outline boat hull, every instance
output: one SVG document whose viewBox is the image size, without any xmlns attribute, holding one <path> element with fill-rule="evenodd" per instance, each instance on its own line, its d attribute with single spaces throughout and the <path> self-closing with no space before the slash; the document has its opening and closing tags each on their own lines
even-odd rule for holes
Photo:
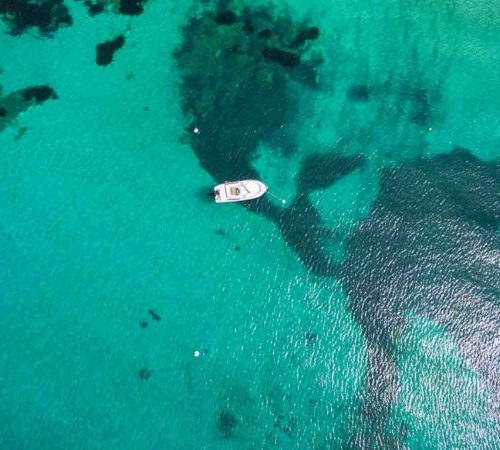
<svg viewBox="0 0 500 450">
<path fill-rule="evenodd" d="M 265 184 L 258 180 L 242 180 L 240 181 L 229 181 L 218 185 L 214 187 L 214 191 L 215 201 L 218 203 L 226 203 L 246 201 L 252 200 L 260 197 L 265 194 L 268 188 Z"/>
</svg>

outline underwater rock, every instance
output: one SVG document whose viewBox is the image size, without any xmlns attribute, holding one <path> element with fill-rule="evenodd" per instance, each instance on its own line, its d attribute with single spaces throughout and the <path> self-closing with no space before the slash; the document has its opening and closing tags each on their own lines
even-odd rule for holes
<svg viewBox="0 0 500 450">
<path fill-rule="evenodd" d="M 223 437 L 230 438 L 233 434 L 233 433 L 239 422 L 236 416 L 231 412 L 227 410 L 222 410 L 219 414 L 217 423 L 217 427 L 220 432 L 225 436 Z"/>
<path fill-rule="evenodd" d="M 47 86 L 37 86 L 24 89 L 22 91 L 23 98 L 27 101 L 35 100 L 36 103 L 39 104 L 49 99 L 58 99 L 57 95 L 51 87 Z"/>
<path fill-rule="evenodd" d="M 112 61 L 115 52 L 124 46 L 125 42 L 125 39 L 123 35 L 119 35 L 119 36 L 112 40 L 101 43 L 96 46 L 96 64 L 103 66 L 109 65 Z"/>
<path fill-rule="evenodd" d="M 139 370 L 138 375 L 141 380 L 146 380 L 150 378 L 153 372 L 152 370 L 145 368 L 143 368 Z"/>
<path fill-rule="evenodd" d="M 264 38 L 270 38 L 272 35 L 272 31 L 269 29 L 262 29 L 258 34 L 259 37 Z"/>
<path fill-rule="evenodd" d="M 226 236 L 226 232 L 222 229 L 220 228 L 215 230 L 215 234 L 220 235 L 218 236 L 224 237 Z"/>
<path fill-rule="evenodd" d="M 25 111 L 30 107 L 34 105 L 39 105 L 50 99 L 57 99 L 58 97 L 55 91 L 50 86 L 44 85 L 20 89 L 0 98 L 0 132 L 9 125 L 15 123 L 15 120 L 19 114 Z"/>
<path fill-rule="evenodd" d="M 72 25 L 73 21 L 68 9 L 64 4 L 63 0 L 42 0 L 35 2 L 28 0 L 4 0 L 0 2 L 0 14 L 3 18 L 10 26 L 10 33 L 13 35 L 19 35 L 30 29 L 35 28 L 43 35 L 49 35 L 54 32 L 61 26 L 67 26 Z"/>
<path fill-rule="evenodd" d="M 229 10 L 225 11 L 224 11 L 217 13 L 214 19 L 217 24 L 220 25 L 232 25 L 237 22 L 237 17 L 235 13 Z"/>
<path fill-rule="evenodd" d="M 319 39 L 320 32 L 319 28 L 314 26 L 301 31 L 298 35 L 294 42 L 292 43 L 291 47 L 297 47 L 305 43 L 306 41 Z"/>
<path fill-rule="evenodd" d="M 87 9 L 89 16 L 93 17 L 104 12 L 105 10 L 105 4 L 99 1 L 93 2 L 89 0 L 85 0 L 84 4 Z"/>
<path fill-rule="evenodd" d="M 147 326 L 149 325 L 147 321 L 141 321 L 139 324 L 140 327 L 144 329 L 145 328 L 149 327 Z"/>
<path fill-rule="evenodd" d="M 144 10 L 143 4 L 148 0 L 119 0 L 119 4 L 118 11 L 125 15 L 136 16 L 142 14 Z"/>
<path fill-rule="evenodd" d="M 300 62 L 300 56 L 295 53 L 287 51 L 272 47 L 264 47 L 262 50 L 262 54 L 266 60 L 282 65 L 283 67 L 292 68 L 296 67 Z"/>
<path fill-rule="evenodd" d="M 351 85 L 347 92 L 347 96 L 351 101 L 358 102 L 364 102 L 369 100 L 370 99 L 370 95 L 371 93 L 369 87 L 366 85 Z"/>
<path fill-rule="evenodd" d="M 206 116 L 210 109 L 220 100 L 225 102 L 229 100 L 230 104 L 224 105 L 224 109 L 237 109 L 244 97 L 253 98 L 252 105 L 265 112 L 270 95 L 277 100 L 272 103 L 279 105 L 285 103 L 288 96 L 282 92 L 286 87 L 288 74 L 280 73 L 278 69 L 283 67 L 287 69 L 306 63 L 316 67 L 322 62 L 317 59 L 313 61 L 302 57 L 302 51 L 289 52 L 282 49 L 290 46 L 301 29 L 307 28 L 303 23 L 295 24 L 287 17 L 281 18 L 273 17 L 272 10 L 261 7 L 242 7 L 236 13 L 230 8 L 233 2 L 224 2 L 224 9 L 213 11 L 209 7 L 198 16 L 192 18 L 184 28 L 184 43 L 174 54 L 177 60 L 183 79 L 183 105 L 196 117 L 200 115 Z M 260 112 L 249 110 L 240 121 Z M 220 26 L 214 21 L 214 17 L 225 23 L 229 23 L 233 26 Z M 272 36 L 267 45 L 263 47 L 262 36 Z M 277 66 L 266 65 L 265 62 L 275 62 Z M 280 115 L 282 107 L 275 114 Z M 257 29 L 262 33 L 253 33 Z M 246 93 L 241 91 L 246 86 Z M 281 122 L 286 118 L 282 116 Z"/>
<path fill-rule="evenodd" d="M 160 321 L 161 319 L 161 318 L 158 313 L 154 310 L 153 309 L 149 309 L 148 312 L 152 318 L 152 319 L 156 321 Z"/>
</svg>

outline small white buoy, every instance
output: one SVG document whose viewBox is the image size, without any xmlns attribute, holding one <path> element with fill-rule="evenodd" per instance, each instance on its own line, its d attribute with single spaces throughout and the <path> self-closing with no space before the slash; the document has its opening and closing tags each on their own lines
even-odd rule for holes
<svg viewBox="0 0 500 450">
<path fill-rule="evenodd" d="M 193 130 L 193 131 L 195 134 L 199 134 L 200 132 L 199 128 L 195 127 Z"/>
<path fill-rule="evenodd" d="M 200 356 L 200 351 L 196 350 L 193 352 L 194 357 L 196 357 L 196 358 Z"/>
<path fill-rule="evenodd" d="M 432 127 L 429 127 L 428 130 L 430 133 L 432 131 Z"/>
<path fill-rule="evenodd" d="M 285 199 L 282 199 L 282 203 L 283 205 L 287 202 L 286 201 Z"/>
</svg>

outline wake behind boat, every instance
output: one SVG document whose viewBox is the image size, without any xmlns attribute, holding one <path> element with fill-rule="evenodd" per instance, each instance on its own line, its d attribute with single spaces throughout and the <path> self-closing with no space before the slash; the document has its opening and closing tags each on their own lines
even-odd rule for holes
<svg viewBox="0 0 500 450">
<path fill-rule="evenodd" d="M 237 202 L 250 200 L 258 198 L 265 194 L 268 188 L 265 184 L 257 180 L 244 180 L 240 181 L 229 181 L 214 187 L 214 195 L 216 203 Z"/>
</svg>

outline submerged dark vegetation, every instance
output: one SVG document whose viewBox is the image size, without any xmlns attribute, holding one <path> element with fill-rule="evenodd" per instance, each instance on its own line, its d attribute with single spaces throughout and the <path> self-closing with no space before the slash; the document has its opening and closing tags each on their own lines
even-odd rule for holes
<svg viewBox="0 0 500 450">
<path fill-rule="evenodd" d="M 123 47 L 125 43 L 125 39 L 124 35 L 120 35 L 115 38 L 101 43 L 96 46 L 96 64 L 102 66 L 110 65 L 113 59 L 114 53 Z"/>
<path fill-rule="evenodd" d="M 35 28 L 42 34 L 49 34 L 55 32 L 59 27 L 72 25 L 73 21 L 68 9 L 64 4 L 64 0 L 42 0 L 35 2 L 28 0 L 3 0 L 0 3 L 0 14 L 3 18 L 10 26 L 10 30 L 13 35 L 18 35 L 30 29 Z"/>
<path fill-rule="evenodd" d="M 58 99 L 57 93 L 49 85 L 42 85 L 38 86 L 33 86 L 17 90 L 10 93 L 8 95 L 2 96 L 2 91 L 0 85 L 0 132 L 4 130 L 9 124 L 13 123 L 19 114 L 33 106 L 42 104 L 48 100 L 53 100 Z"/>
<path fill-rule="evenodd" d="M 2 0 L 0 3 L 0 16 L 8 25 L 11 34 L 15 36 L 28 32 L 35 31 L 39 36 L 50 37 L 62 27 L 72 26 L 73 19 L 68 8 L 65 4 L 65 0 Z M 82 3 L 91 18 L 107 11 L 130 16 L 137 16 L 143 13 L 145 5 L 148 0 L 78 0 L 83 2 Z"/>
<path fill-rule="evenodd" d="M 483 252 L 492 252 L 500 246 L 497 231 L 500 215 L 500 168 L 498 163 L 483 163 L 463 149 L 430 159 L 423 158 L 394 169 L 383 169 L 381 191 L 372 211 L 351 236 L 343 264 L 338 267 L 324 245 L 335 231 L 323 228 L 321 216 L 309 199 L 309 192 L 328 187 L 364 164 L 364 156 L 345 157 L 338 154 L 335 150 L 311 155 L 304 160 L 297 181 L 298 193 L 292 204 L 284 209 L 263 198 L 243 206 L 275 222 L 288 244 L 310 270 L 320 275 L 340 279 L 349 295 L 348 307 L 364 333 L 369 348 L 368 372 L 365 391 L 360 402 L 360 413 L 365 425 L 351 430 L 346 446 L 356 448 L 399 448 L 411 432 L 405 424 L 393 422 L 392 413 L 397 400 L 398 377 L 395 341 L 405 331 L 407 311 L 431 316 L 454 338 L 465 355 L 480 355 L 470 361 L 486 378 L 498 406 L 498 352 L 490 344 L 499 337 L 498 272 L 491 266 L 474 266 L 469 287 L 471 303 L 456 289 L 475 256 L 461 250 L 465 242 L 479 242 Z M 217 180 L 260 176 L 251 165 L 259 142 L 273 143 L 276 130 L 297 118 L 301 97 L 308 88 L 311 93 L 320 88 L 319 75 L 323 56 L 315 48 L 315 41 L 321 37 L 321 30 L 313 24 L 295 21 L 284 12 L 277 12 L 271 7 L 253 7 L 241 2 L 220 1 L 215 8 L 208 8 L 188 22 L 183 31 L 184 41 L 175 54 L 182 81 L 183 110 L 188 121 L 187 137 L 202 166 Z M 375 101 L 380 93 L 398 89 L 401 110 L 409 124 L 425 128 L 435 116 L 437 94 L 429 95 L 423 79 L 414 79 L 405 90 L 389 81 L 376 88 L 354 81 L 345 96 L 354 103 Z M 428 274 L 430 259 L 445 264 L 434 280 L 441 288 L 438 297 L 426 291 L 416 297 L 412 295 Z M 243 424 L 222 407 L 217 426 L 226 438 L 232 437 Z M 462 328 L 465 324 L 478 331 L 473 343 L 464 343 Z M 280 136 L 282 146 L 296 149 L 293 135 Z M 469 320 L 482 323 L 463 324 L 463 308 L 470 308 Z M 200 134 L 190 132 L 196 127 Z"/>
<path fill-rule="evenodd" d="M 287 208 L 277 206 L 265 197 L 242 206 L 276 224 L 286 241 L 307 268 L 318 275 L 341 280 L 348 295 L 348 308 L 364 334 L 368 348 L 368 373 L 359 411 L 365 426 L 353 428 L 345 446 L 356 448 L 399 448 L 411 432 L 405 424 L 395 423 L 393 412 L 398 396 L 397 338 L 406 332 L 408 312 L 415 313 L 439 323 L 454 340 L 466 359 L 487 382 L 494 417 L 500 415 L 500 351 L 498 347 L 500 320 L 498 259 L 500 214 L 500 166 L 498 162 L 484 163 L 462 148 L 431 159 L 421 158 L 381 172 L 381 190 L 370 213 L 350 236 L 344 261 L 339 266 L 326 248 L 335 231 L 324 227 L 321 216 L 308 197 L 314 190 L 326 188 L 365 164 L 364 155 L 343 157 L 332 143 L 332 150 L 309 155 L 303 162 L 296 181 L 298 195 Z M 316 46 L 323 32 L 315 23 L 294 20 L 284 11 L 232 1 L 220 1 L 190 19 L 183 30 L 183 41 L 175 54 L 181 79 L 182 104 L 187 123 L 186 135 L 202 166 L 216 180 L 260 176 L 252 165 L 259 143 L 266 143 L 281 154 L 291 156 L 298 145 L 294 134 L 281 132 L 281 126 L 298 120 L 302 98 L 321 89 L 321 69 L 324 57 Z M 353 79 L 345 97 L 354 104 L 383 100 L 388 91 L 399 90 L 398 112 L 409 122 L 425 130 L 437 116 L 439 94 L 418 75 L 404 86 L 390 80 L 378 86 Z M 0 14 L 13 35 L 34 31 L 48 38 L 60 28 L 72 25 L 72 18 L 63 0 L 5 0 L 0 3 Z M 0 131 L 26 108 L 58 98 L 51 86 L 41 85 L 18 90 L 0 98 Z M 82 4 L 91 16 L 111 11 L 128 15 L 141 15 L 147 0 L 85 0 Z M 215 425 L 223 438 L 234 439 L 245 424 L 245 414 L 222 405 Z M 96 47 L 96 63 L 103 65 L 111 63 L 114 52 L 124 45 L 124 38 L 119 36 Z M 291 441 L 296 437 L 291 418 L 283 417 L 276 425 Z M 148 380 L 154 371 L 145 367 L 137 373 L 141 380 Z M 312 332 L 305 340 L 305 345 L 313 345 L 319 337 Z M 151 321 L 160 321 L 158 314 L 150 309 Z M 146 328 L 150 322 L 141 319 L 140 328 Z M 196 127 L 202 131 L 198 134 L 190 132 Z"/>
<path fill-rule="evenodd" d="M 6 23 L 8 32 L 14 37 L 28 32 L 35 38 L 51 38 L 61 28 L 68 27 L 73 24 L 73 19 L 64 0 L 1 0 L 0 5 L 0 19 Z M 35 86 L 15 91 L 0 98 L 0 132 L 8 126 L 13 125 L 18 114 L 34 104 L 39 104 L 49 99 L 57 99 L 55 91 L 49 86 Z M 105 12 L 136 16 L 142 13 L 147 0 L 85 0 L 81 3 L 92 17 Z M 96 45 L 96 64 L 102 66 L 111 64 L 115 52 L 124 46 L 125 40 L 124 35 L 119 35 L 114 38 Z M 17 136 L 22 136 L 27 128 L 22 126 Z"/>
<path fill-rule="evenodd" d="M 189 120 L 187 136 L 202 165 L 216 180 L 258 176 L 251 164 L 260 142 L 272 142 L 282 125 L 295 121 L 300 107 L 299 92 L 306 88 L 312 91 L 319 88 L 318 71 L 323 61 L 321 54 L 313 48 L 320 35 L 319 27 L 303 22 L 296 23 L 288 15 L 276 15 L 272 8 L 240 6 L 223 1 L 215 10 L 208 9 L 199 17 L 193 17 L 184 29 L 184 42 L 175 54 L 182 78 L 183 109 Z M 307 189 L 314 188 L 314 182 L 307 174 L 316 169 L 321 172 L 321 184 L 331 184 L 363 163 L 363 157 L 344 157 L 332 154 L 325 156 L 311 156 L 304 169 L 306 173 L 301 178 L 304 190 L 287 210 L 276 206 L 264 198 L 244 206 L 267 217 L 279 226 L 286 240 L 309 267 L 320 274 L 333 274 L 333 264 L 322 250 L 322 241 L 332 233 L 324 228 L 307 195 Z M 289 151 L 295 147 L 294 136 L 280 136 L 281 145 Z M 191 132 L 195 127 L 202 131 L 199 135 Z M 330 169 L 327 174 L 325 164 Z M 297 220 L 300 211 L 301 220 Z M 229 148 L 234 150 L 227 154 Z"/>
<path fill-rule="evenodd" d="M 397 341 L 406 334 L 408 313 L 431 319 L 441 326 L 454 341 L 466 361 L 486 382 L 489 391 L 491 416 L 499 418 L 500 409 L 500 350 L 495 343 L 500 337 L 500 282 L 498 252 L 500 248 L 500 239 L 497 231 L 500 224 L 500 164 L 482 162 L 465 149 L 457 148 L 450 153 L 430 158 L 422 158 L 393 169 L 385 169 L 381 175 L 382 184 L 379 195 L 369 215 L 357 228 L 349 240 L 346 257 L 339 273 L 348 295 L 348 306 L 354 318 L 360 324 L 368 346 L 369 364 L 362 410 L 363 417 L 369 425 L 367 433 L 354 436 L 354 445 L 370 446 L 382 441 L 387 448 L 398 447 L 398 440 L 407 436 L 398 436 L 401 427 L 392 417 L 398 396 Z"/>
</svg>

